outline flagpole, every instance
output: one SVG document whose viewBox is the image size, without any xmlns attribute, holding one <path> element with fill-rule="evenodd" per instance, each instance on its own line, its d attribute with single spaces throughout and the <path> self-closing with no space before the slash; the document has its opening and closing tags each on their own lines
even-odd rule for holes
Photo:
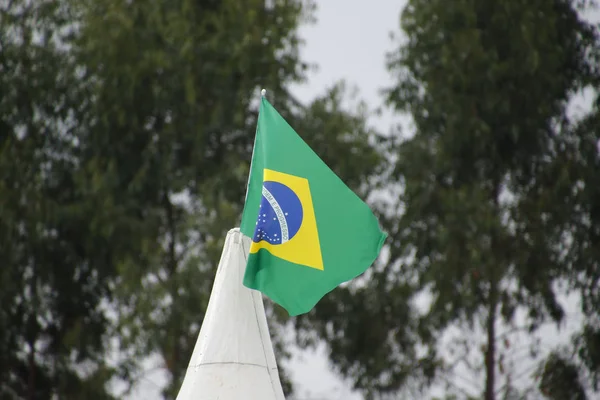
<svg viewBox="0 0 600 400">
<path fill-rule="evenodd" d="M 246 193 L 244 202 L 248 201 L 247 200 L 249 186 L 250 180 L 250 176 L 252 169 L 252 162 L 254 158 L 255 147 L 256 141 L 256 135 L 255 138 L 253 146 L 253 150 L 252 152 L 248 178 L 247 183 Z M 266 89 L 263 88 L 261 91 L 261 98 L 264 98 L 266 95 Z M 259 105 L 259 109 L 260 111 L 260 107 Z"/>
</svg>

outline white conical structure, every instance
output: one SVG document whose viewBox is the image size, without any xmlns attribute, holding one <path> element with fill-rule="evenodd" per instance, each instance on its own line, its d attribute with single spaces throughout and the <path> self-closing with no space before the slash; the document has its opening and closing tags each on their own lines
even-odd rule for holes
<svg viewBox="0 0 600 400">
<path fill-rule="evenodd" d="M 177 400 L 284 400 L 283 394 L 269 332 L 261 293 L 247 288 L 242 283 L 250 241 L 236 228 L 228 232 L 209 302 L 207 311 Z"/>
</svg>

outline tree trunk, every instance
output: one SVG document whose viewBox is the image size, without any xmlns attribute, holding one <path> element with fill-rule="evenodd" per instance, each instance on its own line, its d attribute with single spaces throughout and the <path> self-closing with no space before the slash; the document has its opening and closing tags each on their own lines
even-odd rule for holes
<svg viewBox="0 0 600 400">
<path fill-rule="evenodd" d="M 36 386 L 35 377 L 36 368 L 35 355 L 35 341 L 31 341 L 29 344 L 30 346 L 30 350 L 28 358 L 29 370 L 28 383 L 27 388 L 27 400 L 35 400 L 35 384 Z"/>
<path fill-rule="evenodd" d="M 176 249 L 177 243 L 177 217 L 175 207 L 171 200 L 166 188 L 163 200 L 166 216 L 167 241 L 166 268 L 168 275 L 169 286 L 167 290 L 173 299 L 177 298 L 177 286 L 171 283 L 177 280 L 173 279 L 177 273 L 177 269 L 179 260 Z M 175 320 L 175 324 L 171 324 L 172 330 L 166 340 L 171 342 L 173 346 L 167 347 L 163 351 L 163 357 L 166 363 L 168 369 L 171 374 L 171 381 L 170 388 L 174 384 L 180 385 L 181 381 L 181 372 L 178 368 L 180 361 L 181 354 L 180 347 L 180 338 L 181 334 L 178 322 L 179 318 L 176 318 L 172 308 L 169 316 L 169 320 Z"/>
<path fill-rule="evenodd" d="M 487 334 L 487 347 L 485 357 L 486 379 L 485 400 L 495 400 L 495 375 L 496 353 L 496 336 L 495 325 L 497 309 L 497 282 L 493 277 L 490 282 L 489 312 L 486 326 Z"/>
</svg>

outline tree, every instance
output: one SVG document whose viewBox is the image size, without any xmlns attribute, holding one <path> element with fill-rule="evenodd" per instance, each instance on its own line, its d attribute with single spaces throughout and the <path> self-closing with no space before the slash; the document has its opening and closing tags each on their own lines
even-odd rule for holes
<svg viewBox="0 0 600 400">
<path fill-rule="evenodd" d="M 568 234 L 574 205 L 565 189 L 570 187 L 569 177 L 560 171 L 570 158 L 562 139 L 573 131 L 565 110 L 571 97 L 594 77 L 588 53 L 595 44 L 595 29 L 580 18 L 576 2 L 564 0 L 546 1 L 493 1 L 463 0 L 455 2 L 411 0 L 402 13 L 402 25 L 407 37 L 400 49 L 389 57 L 389 66 L 397 84 L 387 92 L 388 103 L 398 111 L 409 113 L 415 125 L 414 135 L 402 141 L 397 152 L 398 161 L 392 175 L 403 186 L 398 208 L 402 216 L 387 225 L 391 234 L 389 262 L 372 273 L 371 279 L 361 287 L 351 288 L 317 307 L 304 326 L 317 326 L 320 337 L 328 341 L 332 363 L 370 395 L 392 393 L 416 380 L 427 387 L 449 367 L 444 351 L 438 347 L 451 327 L 472 331 L 483 330 L 482 367 L 484 373 L 483 398 L 493 400 L 498 396 L 498 324 L 512 324 L 517 310 L 525 311 L 530 332 L 546 320 L 559 321 L 565 317 L 552 284 L 571 263 L 564 257 L 564 238 Z M 354 321 L 367 318 L 374 323 L 360 324 Z M 426 307 L 414 304 L 428 297 Z"/>
<path fill-rule="evenodd" d="M 595 94 L 594 104 L 591 112 L 578 123 L 575 131 L 577 140 L 570 140 L 567 146 L 571 162 L 563 167 L 571 182 L 569 189 L 574 203 L 574 213 L 570 228 L 571 240 L 567 249 L 568 269 L 564 271 L 564 277 L 571 283 L 571 289 L 579 291 L 581 297 L 582 313 L 586 318 L 580 332 L 575 336 L 573 346 L 577 354 L 581 373 L 589 378 L 589 388 L 597 393 L 600 389 L 600 322 L 600 250 L 597 245 L 600 240 L 600 189 L 596 183 L 600 176 L 600 133 L 598 129 L 600 121 L 600 99 L 599 94 L 600 80 L 596 79 L 593 83 Z M 600 58 L 600 45 L 593 54 L 598 67 Z"/>
<path fill-rule="evenodd" d="M 333 87 L 306 108 L 288 94 L 287 84 L 303 79 L 304 64 L 299 60 L 297 26 L 313 7 L 308 1 L 159 1 L 146 4 L 117 0 L 34 2 L 16 0 L 2 3 L 0 102 L 0 253 L 3 259 L 0 320 L 3 328 L 0 335 L 2 396 L 109 398 L 111 377 L 133 384 L 142 372 L 142 359 L 157 353 L 172 377 L 164 396 L 173 398 L 183 378 L 207 302 L 226 231 L 235 225 L 241 214 L 255 128 L 259 88 L 266 86 L 270 100 L 349 184 L 358 189 L 383 163 L 361 107 L 348 112 L 340 106 L 346 95 L 343 85 Z M 279 357 L 285 356 L 282 338 L 275 338 Z M 358 163 L 346 162 L 351 152 Z M 268 307 L 278 317 L 279 309 Z M 272 331 L 279 331 L 276 319 Z"/>
<path fill-rule="evenodd" d="M 0 286 L 0 398 L 110 398 L 104 386 L 112 371 L 105 361 L 105 334 L 109 327 L 101 303 L 109 294 L 109 283 L 115 275 L 114 260 L 120 257 L 121 248 L 115 243 L 129 243 L 130 250 L 135 252 L 134 241 L 114 235 L 105 235 L 105 226 L 95 214 L 95 206 L 105 200 L 101 197 L 84 196 L 79 185 L 76 138 L 78 129 L 74 120 L 80 100 L 75 79 L 75 66 L 65 47 L 71 15 L 57 2 L 35 2 L 0 2 L 0 177 Z"/>
<path fill-rule="evenodd" d="M 297 57 L 295 30 L 302 11 L 301 2 L 275 2 L 269 6 L 262 2 L 160 1 L 146 4 L 107 0 L 80 2 L 76 8 L 83 23 L 75 52 L 85 70 L 91 100 L 86 122 L 90 128 L 84 141 L 86 163 L 91 166 L 89 182 L 96 182 L 109 193 L 124 215 L 136 216 L 147 231 L 148 249 L 145 260 L 123 260 L 113 306 L 119 313 L 121 347 L 141 357 L 157 351 L 171 374 L 173 384 L 167 391 L 173 398 L 183 377 L 209 295 L 215 267 L 226 230 L 234 226 L 247 172 L 244 163 L 249 157 L 256 117 L 250 102 L 262 82 L 275 94 L 285 96 L 285 84 L 300 78 L 303 68 Z"/>
<path fill-rule="evenodd" d="M 554 353 L 549 355 L 544 364 L 542 373 L 542 377 L 539 384 L 540 390 L 545 397 L 549 399 L 562 399 L 583 400 L 587 399 L 584 386 L 580 383 L 579 368 L 569 360 L 562 357 L 558 354 Z"/>
<path fill-rule="evenodd" d="M 564 249 L 567 266 L 560 275 L 569 283 L 569 290 L 579 293 L 581 301 L 581 311 L 584 318 L 580 331 L 575 334 L 567 354 L 553 353 L 544 361 L 541 388 L 548 398 L 559 398 L 561 391 L 557 388 L 560 386 L 584 399 L 591 398 L 600 391 L 600 327 L 597 323 L 600 319 L 600 262 L 600 254 L 596 244 L 600 239 L 600 191 L 596 183 L 600 176 L 600 135 L 598 131 L 600 116 L 598 104 L 598 79 L 590 85 L 595 92 L 596 97 L 591 111 L 574 125 L 573 132 L 564 145 L 569 162 L 557 166 L 568 179 L 565 179 L 563 192 L 569 194 L 569 199 L 572 206 L 572 216 Z M 599 46 L 591 54 L 598 60 Z"/>
<path fill-rule="evenodd" d="M 164 394 L 173 398 L 183 378 L 207 302 L 226 231 L 235 225 L 241 214 L 256 122 L 256 109 L 253 104 L 262 83 L 269 89 L 269 98 L 292 124 L 320 149 L 339 150 L 329 156 L 347 172 L 347 180 L 362 182 L 379 160 L 367 142 L 368 135 L 361 115 L 351 115 L 339 109 L 341 88 L 336 88 L 305 110 L 287 94 L 286 84 L 302 78 L 303 64 L 298 60 L 296 29 L 303 11 L 303 3 L 294 1 L 211 2 L 171 1 L 155 2 L 151 5 L 113 1 L 91 1 L 80 6 L 85 25 L 78 45 L 91 82 L 101 83 L 89 92 L 94 101 L 88 124 L 92 127 L 86 139 L 92 171 L 103 171 L 100 178 L 115 197 L 115 204 L 133 203 L 136 208 L 126 211 L 129 216 L 145 213 L 147 222 L 154 220 L 155 241 L 161 244 L 144 264 L 136 260 L 122 264 L 122 278 L 117 289 L 122 303 L 116 302 L 114 307 L 119 310 L 121 327 L 119 335 L 123 348 L 136 351 L 139 358 L 157 350 L 171 375 L 171 384 Z M 358 150 L 365 161 L 363 168 L 341 163 L 349 150 Z M 98 32 L 107 32 L 111 40 L 106 40 Z"/>
</svg>

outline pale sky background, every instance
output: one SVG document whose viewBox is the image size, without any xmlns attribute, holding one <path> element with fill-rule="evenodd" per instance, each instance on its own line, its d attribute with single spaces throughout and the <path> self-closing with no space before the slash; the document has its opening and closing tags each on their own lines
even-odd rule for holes
<svg viewBox="0 0 600 400">
<path fill-rule="evenodd" d="M 293 86 L 293 93 L 307 103 L 339 80 L 343 80 L 359 89 L 360 98 L 366 101 L 370 108 L 382 106 L 382 97 L 379 92 L 383 88 L 391 85 L 390 76 L 385 67 L 385 54 L 396 48 L 390 37 L 390 33 L 399 34 L 399 16 L 406 1 L 380 0 L 375 1 L 353 0 L 327 0 L 318 2 L 315 24 L 305 25 L 300 29 L 300 35 L 306 41 L 302 52 L 303 60 L 317 66 L 317 70 L 310 73 L 308 84 Z M 370 121 L 381 130 L 387 132 L 394 122 L 388 112 L 381 117 Z"/>
<path fill-rule="evenodd" d="M 328 0 L 319 2 L 316 15 L 317 23 L 301 27 L 300 33 L 306 42 L 302 50 L 303 61 L 318 65 L 318 70 L 310 72 L 308 84 L 292 86 L 292 91 L 302 102 L 307 103 L 336 82 L 342 79 L 359 89 L 359 95 L 371 108 L 382 107 L 381 89 L 392 84 L 390 76 L 385 68 L 385 54 L 396 47 L 389 36 L 391 32 L 399 34 L 399 15 L 406 1 L 379 0 L 375 1 L 353 0 Z M 293 360 L 287 365 L 296 386 L 295 400 L 362 400 L 361 396 L 350 391 L 348 382 L 344 382 L 331 370 L 322 347 L 318 352 L 293 350 Z M 128 399 L 133 400 L 147 400 L 160 399 L 160 390 L 165 380 L 164 373 L 160 368 L 146 375 Z M 558 336 L 565 337 L 577 327 L 577 321 L 572 321 L 569 326 L 562 327 L 560 336 L 554 328 L 542 329 L 538 334 L 546 348 L 555 343 Z M 395 117 L 388 111 L 381 116 L 372 118 L 370 122 L 382 132 L 387 132 L 398 122 L 405 126 L 407 121 Z M 564 298 L 569 313 L 577 311 L 579 301 L 575 298 Z M 474 332 L 474 346 L 479 343 L 478 333 Z M 456 333 L 450 332 L 444 340 L 455 337 Z M 517 343 L 522 341 L 516 336 Z"/>
</svg>

